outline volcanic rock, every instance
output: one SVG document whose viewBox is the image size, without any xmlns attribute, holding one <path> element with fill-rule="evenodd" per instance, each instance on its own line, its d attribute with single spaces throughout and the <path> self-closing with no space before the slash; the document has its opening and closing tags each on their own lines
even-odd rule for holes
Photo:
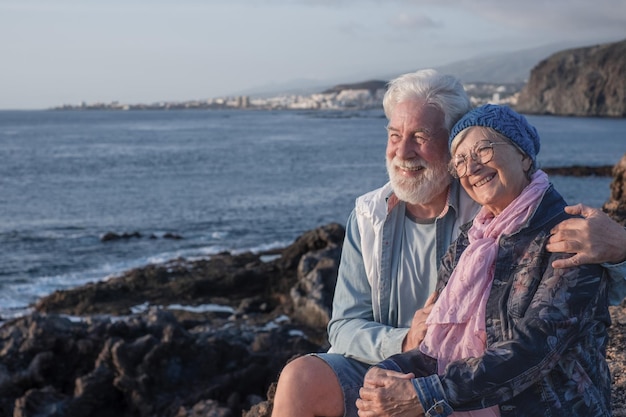
<svg viewBox="0 0 626 417">
<path fill-rule="evenodd" d="M 626 226 L 626 152 L 619 162 L 612 169 L 613 179 L 610 186 L 611 194 L 609 199 L 603 206 L 603 210 L 619 223 Z"/>
<path fill-rule="evenodd" d="M 208 259 L 193 261 L 177 259 L 164 264 L 135 269 L 115 278 L 52 294 L 37 303 L 33 314 L 4 323 L 0 329 L 0 415 L 27 417 L 200 416 L 236 416 L 267 398 L 265 394 L 291 356 L 328 349 L 323 322 L 328 319 L 344 233 L 342 225 L 330 224 L 305 233 L 286 249 L 259 254 L 247 253 L 236 255 L 222 253 Z"/>
</svg>

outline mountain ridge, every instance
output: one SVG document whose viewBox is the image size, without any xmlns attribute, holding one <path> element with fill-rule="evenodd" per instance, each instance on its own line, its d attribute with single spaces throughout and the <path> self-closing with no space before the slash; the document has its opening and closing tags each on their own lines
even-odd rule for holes
<svg viewBox="0 0 626 417">
<path fill-rule="evenodd" d="M 439 65 L 431 66 L 440 72 L 456 76 L 464 83 L 496 83 L 510 84 L 525 83 L 529 78 L 531 70 L 540 62 L 553 54 L 567 49 L 578 48 L 604 43 L 614 42 L 615 40 L 607 41 L 601 40 L 583 45 L 579 42 L 565 42 L 553 43 L 534 48 L 529 48 L 507 52 L 476 56 L 477 57 Z M 364 81 L 347 81 L 345 76 L 342 80 L 293 79 L 282 83 L 274 83 L 238 91 L 231 95 L 245 95 L 253 97 L 269 97 L 284 94 L 296 94 L 305 95 L 329 91 L 336 91 L 338 86 L 350 86 L 373 82 L 384 83 L 402 74 L 429 67 L 419 66 L 412 69 L 367 77 L 355 76 L 353 80 L 366 80 Z"/>
</svg>

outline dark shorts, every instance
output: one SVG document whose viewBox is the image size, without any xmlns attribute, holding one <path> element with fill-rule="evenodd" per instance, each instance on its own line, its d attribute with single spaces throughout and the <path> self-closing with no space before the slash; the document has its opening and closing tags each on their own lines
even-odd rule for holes
<svg viewBox="0 0 626 417">
<path fill-rule="evenodd" d="M 371 365 L 344 356 L 340 354 L 327 353 L 311 354 L 318 357 L 326 362 L 333 370 L 336 375 L 343 392 L 344 400 L 344 415 L 347 417 L 357 417 L 356 401 L 359 397 L 359 391 L 363 384 L 364 377 Z"/>
</svg>

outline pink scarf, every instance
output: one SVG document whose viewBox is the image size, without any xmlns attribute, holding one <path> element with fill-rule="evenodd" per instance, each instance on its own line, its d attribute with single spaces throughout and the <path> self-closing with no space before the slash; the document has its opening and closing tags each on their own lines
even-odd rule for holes
<svg viewBox="0 0 626 417">
<path fill-rule="evenodd" d="M 428 330 L 419 350 L 438 360 L 438 373 L 443 374 L 447 365 L 451 362 L 465 358 L 482 356 L 486 348 L 486 305 L 493 279 L 499 239 L 503 235 L 509 235 L 518 231 L 535 211 L 549 185 L 547 174 L 538 170 L 533 176 L 531 182 L 516 199 L 512 202 L 496 217 L 483 207 L 476 216 L 468 232 L 469 244 L 463 253 L 446 286 L 442 291 L 427 320 Z M 500 414 L 496 407 L 467 413 L 454 413 L 453 416 L 491 416 Z"/>
</svg>

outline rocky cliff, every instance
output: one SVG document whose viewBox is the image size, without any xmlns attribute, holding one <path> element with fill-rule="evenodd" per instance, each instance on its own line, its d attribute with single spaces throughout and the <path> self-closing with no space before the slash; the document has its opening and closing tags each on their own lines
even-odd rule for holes
<svg viewBox="0 0 626 417">
<path fill-rule="evenodd" d="M 626 117 L 626 40 L 619 42 L 569 50 L 557 53 L 542 61 L 532 69 L 528 83 L 521 91 L 516 109 L 522 113 L 533 114 L 548 114 L 568 116 Z"/>
</svg>

